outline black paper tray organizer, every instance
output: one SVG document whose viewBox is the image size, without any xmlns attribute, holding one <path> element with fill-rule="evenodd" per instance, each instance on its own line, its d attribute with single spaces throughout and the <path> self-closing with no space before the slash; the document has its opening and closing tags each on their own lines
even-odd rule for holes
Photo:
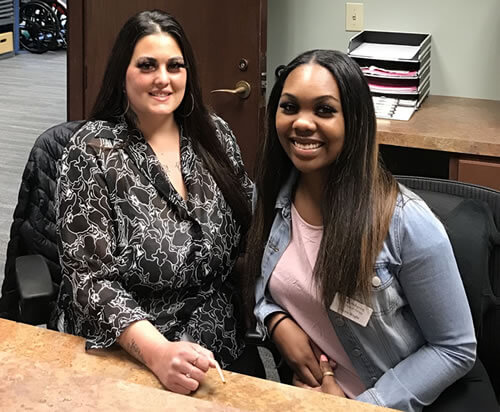
<svg viewBox="0 0 500 412">
<path fill-rule="evenodd" d="M 362 31 L 350 39 L 348 49 L 348 55 L 358 63 L 362 70 L 370 87 L 374 100 L 377 117 L 401 120 L 408 120 L 429 93 L 430 89 L 431 54 L 431 35 L 422 33 L 409 33 L 374 31 Z"/>
</svg>

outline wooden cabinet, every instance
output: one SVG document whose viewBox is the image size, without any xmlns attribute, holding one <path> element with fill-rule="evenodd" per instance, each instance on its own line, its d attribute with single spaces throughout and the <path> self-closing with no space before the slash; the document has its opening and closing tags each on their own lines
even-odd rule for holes
<svg viewBox="0 0 500 412">
<path fill-rule="evenodd" d="M 466 157 L 452 157 L 450 160 L 450 165 L 449 178 L 452 179 L 489 187 L 500 191 L 500 159 L 496 158 Z"/>
</svg>

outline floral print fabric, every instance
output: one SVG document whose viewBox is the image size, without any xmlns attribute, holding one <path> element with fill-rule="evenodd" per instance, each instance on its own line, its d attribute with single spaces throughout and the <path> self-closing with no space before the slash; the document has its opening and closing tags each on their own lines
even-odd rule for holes
<svg viewBox="0 0 500 412">
<path fill-rule="evenodd" d="M 185 201 L 174 189 L 153 151 L 139 131 L 128 129 L 125 122 L 116 124 L 102 121 L 89 121 L 74 135 L 63 156 L 57 194 L 58 226 L 60 237 L 59 251 L 63 274 L 58 303 L 58 315 L 65 331 L 87 338 L 87 348 L 99 348 L 111 346 L 123 330 L 136 320 L 148 319 L 168 340 L 178 340 L 185 331 L 202 345 L 213 351 L 217 359 L 226 367 L 244 350 L 234 303 L 234 280 L 231 276 L 233 266 L 239 253 L 240 228 L 213 178 L 192 148 L 189 137 L 181 134 L 181 168 L 188 194 Z M 223 120 L 213 116 L 217 134 L 232 163 L 240 176 L 250 203 L 252 184 L 244 170 L 240 153 L 233 134 Z"/>
</svg>

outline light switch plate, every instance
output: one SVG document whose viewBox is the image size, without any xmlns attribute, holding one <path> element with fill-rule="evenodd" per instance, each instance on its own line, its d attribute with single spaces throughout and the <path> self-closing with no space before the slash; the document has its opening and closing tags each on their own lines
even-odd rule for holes
<svg viewBox="0 0 500 412">
<path fill-rule="evenodd" d="M 363 3 L 346 3 L 346 31 L 362 31 L 364 24 L 364 14 Z"/>
</svg>

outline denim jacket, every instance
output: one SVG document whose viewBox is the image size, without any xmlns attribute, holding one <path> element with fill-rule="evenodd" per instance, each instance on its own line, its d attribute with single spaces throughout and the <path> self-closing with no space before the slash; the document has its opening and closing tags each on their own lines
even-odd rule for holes
<svg viewBox="0 0 500 412">
<path fill-rule="evenodd" d="M 432 403 L 444 389 L 467 372 L 475 364 L 476 342 L 470 310 L 449 239 L 444 228 L 422 199 L 401 185 L 386 241 L 374 264 L 374 277 L 379 277 L 372 285 L 371 307 L 373 312 L 365 328 L 329 309 L 328 314 L 335 331 L 367 389 L 356 398 L 360 401 L 407 411 L 420 411 L 424 406 Z M 279 193 L 275 207 L 275 217 L 263 255 L 261 275 L 257 280 L 255 312 L 261 334 L 266 334 L 265 320 L 268 315 L 283 309 L 274 302 L 268 288 L 269 280 L 278 261 L 290 242 L 292 192 L 297 176 L 295 170 Z"/>
</svg>

